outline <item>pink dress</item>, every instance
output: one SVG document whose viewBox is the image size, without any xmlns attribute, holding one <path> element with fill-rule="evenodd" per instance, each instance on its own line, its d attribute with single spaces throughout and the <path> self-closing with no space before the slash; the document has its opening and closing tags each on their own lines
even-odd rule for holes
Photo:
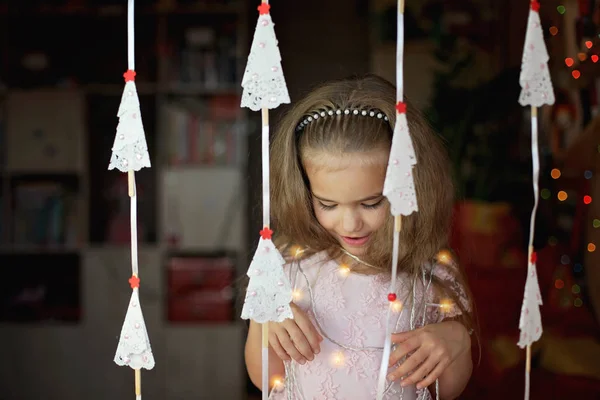
<svg viewBox="0 0 600 400">
<path fill-rule="evenodd" d="M 385 336 L 385 320 L 389 306 L 387 295 L 389 291 L 389 279 L 382 275 L 363 275 L 343 272 L 335 261 L 328 259 L 325 253 L 319 253 L 302 260 L 285 266 L 295 291 L 295 303 L 306 312 L 324 338 L 321 344 L 321 352 L 303 366 L 295 361 L 285 362 L 286 374 L 284 382 L 273 389 L 270 395 L 271 400 L 375 400 Z M 398 298 L 404 305 L 395 309 L 392 315 L 393 332 L 403 332 L 411 329 L 411 318 L 413 329 L 457 315 L 456 311 L 441 313 L 439 307 L 433 305 L 431 290 L 425 290 L 430 280 L 428 273 L 424 280 L 417 279 L 413 289 L 407 276 L 398 275 Z M 411 399 L 428 400 L 432 397 L 427 389 L 415 391 L 415 386 L 403 389 L 398 382 L 387 382 L 385 399 L 407 400 Z M 442 269 L 449 267 L 439 265 L 432 272 L 443 280 L 451 276 Z M 461 298 L 467 301 L 463 291 Z M 412 304 L 413 293 L 416 301 Z"/>
</svg>

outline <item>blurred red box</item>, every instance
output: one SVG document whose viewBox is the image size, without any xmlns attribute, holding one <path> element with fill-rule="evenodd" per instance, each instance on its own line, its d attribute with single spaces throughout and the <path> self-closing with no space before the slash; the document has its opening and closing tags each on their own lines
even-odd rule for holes
<svg viewBox="0 0 600 400">
<path fill-rule="evenodd" d="M 168 267 L 168 276 L 169 292 L 176 293 L 183 291 L 200 288 L 209 289 L 223 289 L 231 286 L 234 275 L 235 267 L 234 261 L 230 258 L 226 257 L 213 258 L 203 257 L 175 257 L 170 259 Z"/>
<path fill-rule="evenodd" d="M 222 322 L 231 321 L 233 317 L 233 290 L 232 286 L 235 272 L 235 262 L 231 257 L 174 257 L 170 259 L 167 268 L 168 282 L 167 319 L 172 322 Z"/>
<path fill-rule="evenodd" d="M 231 293 L 227 288 L 220 291 L 213 290 L 209 291 L 196 290 L 185 294 L 170 298 L 168 304 L 168 320 L 172 322 L 228 322 L 232 320 L 233 314 L 233 306 Z"/>
</svg>

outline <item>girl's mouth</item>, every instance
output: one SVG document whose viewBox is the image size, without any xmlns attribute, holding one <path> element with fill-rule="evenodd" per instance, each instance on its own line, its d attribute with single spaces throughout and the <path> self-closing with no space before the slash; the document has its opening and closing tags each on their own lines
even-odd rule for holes
<svg viewBox="0 0 600 400">
<path fill-rule="evenodd" d="M 361 246 L 365 244 L 366 244 L 370 237 L 370 235 L 359 237 L 355 237 L 341 236 L 344 241 L 344 242 L 351 246 Z"/>
</svg>

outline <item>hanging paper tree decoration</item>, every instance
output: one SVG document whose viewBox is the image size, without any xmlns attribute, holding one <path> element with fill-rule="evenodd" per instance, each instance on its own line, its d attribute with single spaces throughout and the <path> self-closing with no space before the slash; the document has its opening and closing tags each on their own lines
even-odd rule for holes
<svg viewBox="0 0 600 400">
<path fill-rule="evenodd" d="M 128 191 L 131 207 L 131 245 L 132 275 L 129 282 L 132 289 L 132 293 L 122 329 L 114 360 L 117 365 L 131 367 L 135 373 L 135 388 L 136 400 L 141 400 L 141 368 L 152 369 L 155 364 L 145 323 L 142 312 L 139 295 L 139 283 L 137 216 L 137 197 L 135 179 L 135 172 L 145 167 L 150 167 L 150 161 L 140 111 L 140 106 L 135 84 L 134 43 L 134 0 L 128 0 L 128 70 L 124 73 L 125 87 L 118 113 L 119 121 L 108 170 L 117 169 L 128 174 Z"/>
<path fill-rule="evenodd" d="M 259 323 L 266 323 L 270 321 L 282 322 L 287 318 L 292 319 L 293 315 L 289 305 L 292 300 L 292 289 L 283 269 L 285 261 L 271 240 L 272 231 L 266 228 L 261 231 L 261 238 L 248 272 L 250 280 L 242 313 L 242 319 L 251 319 Z"/>
<path fill-rule="evenodd" d="M 386 318 L 386 332 L 377 390 L 377 400 L 382 400 L 386 390 L 386 379 L 388 372 L 388 363 L 391 351 L 392 319 L 394 303 L 397 298 L 396 292 L 397 282 L 397 269 L 399 254 L 399 240 L 402 224 L 402 215 L 406 216 L 418 211 L 418 207 L 413 175 L 413 168 L 417 161 L 409 131 L 403 92 L 403 62 L 404 40 L 404 0 L 399 0 L 397 10 L 397 40 L 396 63 L 396 119 L 390 152 L 389 160 L 383 189 L 383 193 L 390 202 L 391 213 L 395 218 L 395 226 L 393 234 L 393 246 L 390 288 L 388 296 L 389 306 Z M 409 396 L 409 391 L 414 391 L 414 388 L 408 387 L 403 389 L 403 395 Z"/>
<path fill-rule="evenodd" d="M 109 166 L 109 170 L 116 168 L 125 173 L 130 170 L 137 171 L 144 167 L 151 167 L 140 109 L 140 105 L 135 83 L 135 78 L 136 72 L 132 69 L 124 73 L 125 82 L 125 86 L 118 112 L 119 122 L 112 150 L 112 154 Z"/>
<path fill-rule="evenodd" d="M 528 267 L 528 272 L 526 280 L 523 304 L 521 314 L 519 325 L 520 333 L 520 338 L 518 344 L 521 348 L 531 345 L 535 341 L 539 340 L 542 334 L 542 328 L 540 308 L 542 304 L 541 292 L 539 286 L 536 269 L 536 253 L 533 251 Z"/>
<path fill-rule="evenodd" d="M 539 13 L 540 4 L 535 0 L 531 2 L 528 20 L 525 42 L 523 51 L 520 77 L 519 82 L 522 89 L 519 99 L 519 103 L 524 106 L 540 107 L 545 104 L 550 105 L 554 104 L 555 98 L 550 73 L 548 66 L 549 57 L 545 43 Z"/>
<path fill-rule="evenodd" d="M 134 274 L 129 280 L 132 289 L 132 293 L 125 319 L 122 329 L 119 342 L 114 360 L 117 365 L 124 366 L 129 366 L 134 369 L 138 369 L 143 368 L 148 369 L 152 369 L 155 363 L 150 344 L 143 316 L 139 299 L 139 286 L 140 280 Z"/>
<path fill-rule="evenodd" d="M 243 92 L 241 105 L 255 111 L 263 109 L 272 109 L 277 107 L 281 104 L 289 104 L 290 100 L 281 64 L 281 57 L 274 29 L 274 24 L 269 12 L 270 6 L 267 2 L 263 2 L 258 8 L 260 14 L 256 25 L 255 32 L 242 82 Z"/>
<path fill-rule="evenodd" d="M 550 105 L 554 104 L 555 98 L 548 66 L 549 57 L 544 40 L 539 13 L 540 5 L 537 0 L 531 1 L 528 20 L 519 81 L 522 89 L 519 99 L 521 105 L 531 107 L 531 133 L 532 173 L 534 204 L 530 219 L 530 226 L 528 250 L 529 258 L 526 283 L 519 325 L 520 331 L 520 339 L 518 344 L 521 348 L 526 347 L 525 400 L 529 400 L 530 384 L 531 354 L 531 345 L 541 337 L 542 327 L 540 308 L 542 302 L 536 270 L 536 254 L 533 247 L 533 241 L 535 229 L 535 220 L 539 199 L 539 175 L 540 171 L 538 141 L 538 108 L 545 104 Z"/>
<path fill-rule="evenodd" d="M 255 111 L 262 110 L 262 133 L 261 150 L 262 154 L 263 214 L 263 227 L 259 244 L 247 273 L 250 279 L 241 317 L 245 319 L 251 319 L 262 324 L 262 399 L 267 400 L 269 385 L 268 356 L 268 321 L 280 322 L 287 318 L 293 318 L 290 304 L 292 300 L 291 286 L 283 271 L 284 259 L 272 241 L 272 232 L 270 228 L 269 125 L 269 116 L 268 111 L 290 101 L 281 65 L 281 58 L 274 30 L 274 25 L 270 15 L 270 5 L 264 0 L 258 8 L 259 16 L 245 72 L 242 81 L 243 91 L 241 105 Z"/>
<path fill-rule="evenodd" d="M 393 135 L 388 166 L 384 183 L 383 193 L 388 199 L 390 203 L 392 215 L 397 217 L 401 215 L 409 215 L 418 210 L 414 181 L 412 171 L 413 167 L 416 163 L 416 158 L 411 138 L 410 139 L 408 124 L 406 114 L 406 105 L 400 97 L 396 106 L 396 122 Z M 400 92 L 399 96 L 403 96 Z"/>
</svg>

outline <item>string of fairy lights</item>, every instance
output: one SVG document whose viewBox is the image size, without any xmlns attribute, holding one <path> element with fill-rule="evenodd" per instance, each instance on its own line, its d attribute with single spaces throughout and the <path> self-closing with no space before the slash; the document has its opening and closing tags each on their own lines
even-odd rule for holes
<svg viewBox="0 0 600 400">
<path fill-rule="evenodd" d="M 572 78 L 576 80 L 582 77 L 581 67 L 582 63 L 587 62 L 597 63 L 600 59 L 599 55 L 595 54 L 593 37 L 582 37 L 579 50 L 576 55 L 569 55 L 564 60 L 565 66 L 570 70 Z M 580 307 L 584 304 L 581 295 L 582 290 L 580 285 L 570 279 L 570 274 L 559 275 L 554 277 L 553 287 L 564 294 L 561 298 L 560 305 L 564 307 L 572 305 L 576 307 Z M 570 195 L 567 190 L 558 190 L 555 195 L 559 202 L 564 203 L 576 204 L 581 201 L 585 207 L 590 205 L 593 200 L 591 195 L 587 194 Z M 579 274 L 583 271 L 583 264 L 578 260 L 572 260 L 568 254 L 562 254 L 560 258 L 560 266 L 566 270 L 570 265 L 575 276 Z M 563 174 L 558 168 L 554 168 L 550 171 L 550 175 L 553 180 L 559 180 Z M 547 200 L 551 199 L 552 195 L 551 189 L 543 188 L 540 192 L 541 198 Z M 591 252 L 597 251 L 597 245 L 590 241 L 584 245 L 584 251 Z M 559 33 L 559 28 L 556 26 L 549 26 L 549 32 L 551 36 L 556 37 Z M 560 240 L 555 236 L 551 236 L 548 241 L 549 246 L 556 246 Z M 563 5 L 558 5 L 556 11 L 562 16 L 567 13 L 567 8 Z M 593 177 L 593 173 L 590 169 L 583 172 L 584 179 L 589 181 Z M 593 228 L 600 229 L 600 219 L 594 217 L 591 221 Z M 600 154 L 600 146 L 598 146 L 598 151 Z M 586 219 L 585 223 L 589 223 Z"/>
<path fill-rule="evenodd" d="M 598 54 L 590 54 L 589 56 L 587 50 L 591 50 L 594 45 L 592 38 L 584 38 L 581 51 L 577 53 L 576 57 L 566 57 L 564 61 L 566 66 L 569 68 L 573 68 L 571 71 L 571 76 L 575 79 L 579 79 L 581 76 L 581 72 L 578 68 L 580 64 L 578 63 L 582 63 L 589 59 L 591 62 L 596 63 L 598 62 L 600 58 Z M 557 36 L 559 32 L 558 27 L 552 25 L 549 29 L 549 33 L 553 36 Z M 568 11 L 564 5 L 558 5 L 557 8 L 557 12 L 562 15 L 563 15 Z M 600 37 L 600 34 L 597 36 Z"/>
<path fill-rule="evenodd" d="M 563 297 L 560 306 L 566 306 L 571 304 L 576 307 L 580 307 L 584 304 L 581 295 L 581 286 L 574 282 L 568 282 L 568 279 L 564 279 L 559 276 L 554 279 L 554 288 L 558 290 L 569 290 L 571 296 Z M 580 201 L 586 206 L 592 203 L 592 197 L 588 194 L 570 197 L 568 192 L 564 190 L 557 190 L 556 197 L 561 203 L 565 202 L 576 203 Z M 563 254 L 560 258 L 560 265 L 566 268 L 572 264 L 572 269 L 575 274 L 580 274 L 583 270 L 583 266 L 581 262 L 573 262 L 568 254 Z M 563 173 L 557 168 L 553 168 L 550 172 L 551 179 L 559 180 Z M 552 196 L 550 189 L 546 188 L 541 190 L 540 195 L 544 200 L 549 200 Z M 596 244 L 592 242 L 585 243 L 585 251 L 589 252 L 593 252 L 597 250 Z M 549 246 L 556 246 L 558 243 L 556 236 L 551 236 L 548 241 Z M 593 171 L 587 170 L 582 174 L 586 180 L 590 180 L 593 175 Z M 600 228 L 600 219 L 594 218 L 591 223 L 594 228 Z"/>
</svg>

